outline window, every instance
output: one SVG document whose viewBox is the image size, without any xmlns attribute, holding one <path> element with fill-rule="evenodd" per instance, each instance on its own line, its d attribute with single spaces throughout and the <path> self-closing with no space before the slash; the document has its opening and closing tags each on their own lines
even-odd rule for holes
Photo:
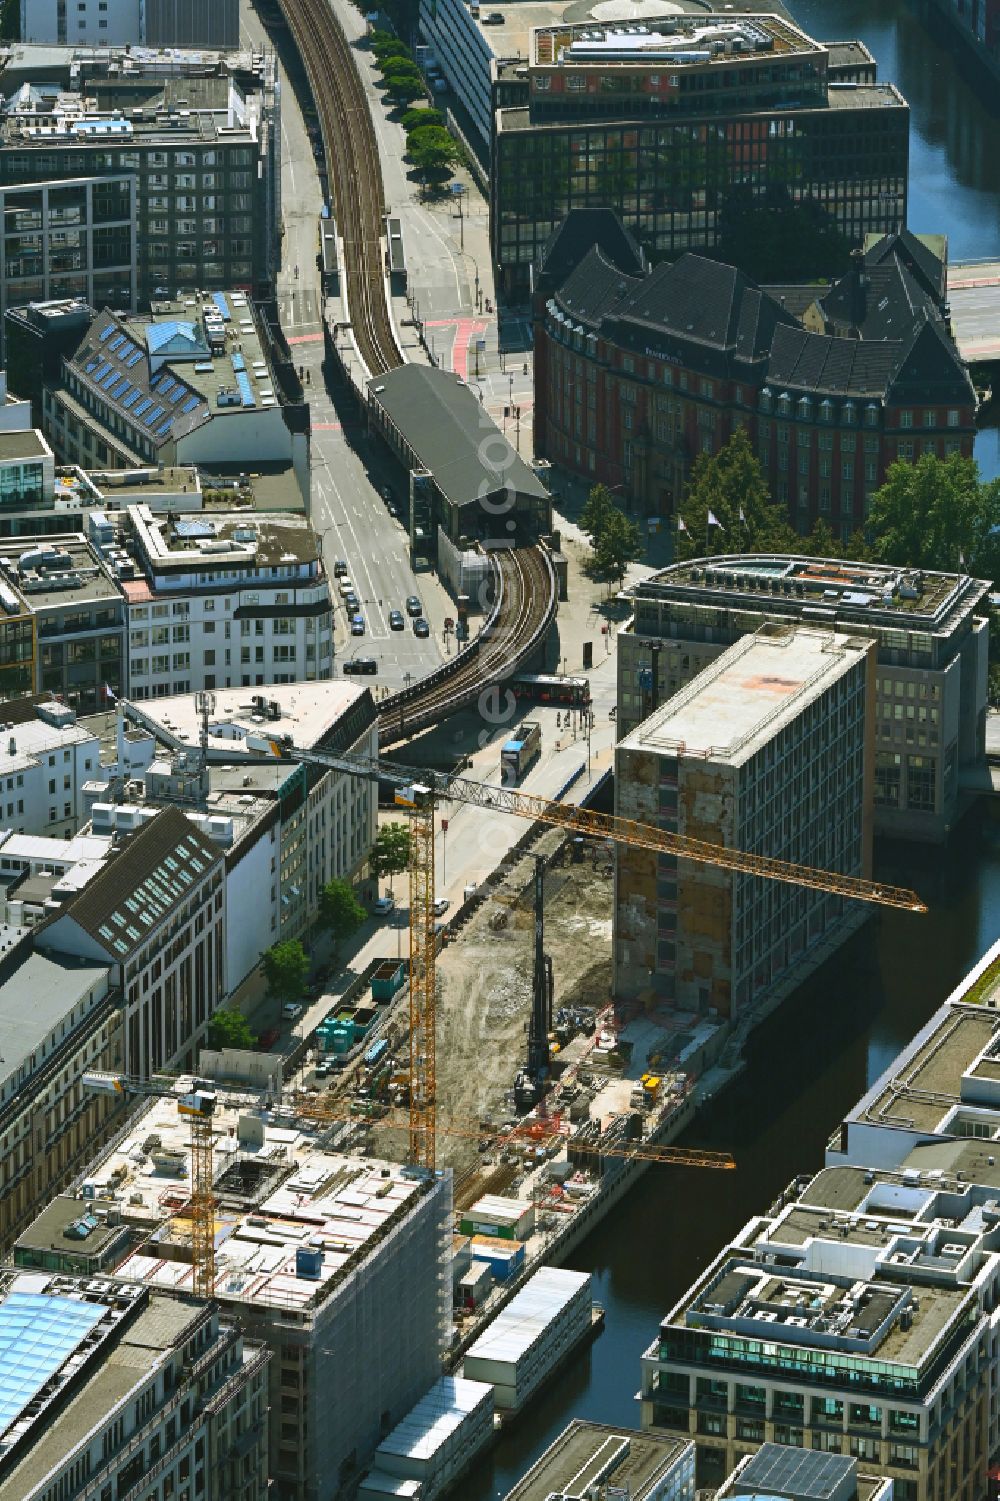
<svg viewBox="0 0 1000 1501">
<path fill-rule="evenodd" d="M 959 426 L 959 419 L 960 415 L 958 410 L 953 409 L 948 411 L 947 418 L 947 425 L 950 427 L 955 427 Z"/>
<path fill-rule="evenodd" d="M 912 410 L 901 410 L 900 415 L 900 427 L 906 429 L 912 428 L 913 424 L 913 414 Z"/>
</svg>

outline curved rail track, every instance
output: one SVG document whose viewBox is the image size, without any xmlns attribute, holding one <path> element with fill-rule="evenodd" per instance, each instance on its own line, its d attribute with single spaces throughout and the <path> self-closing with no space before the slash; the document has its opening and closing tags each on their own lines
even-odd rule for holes
<svg viewBox="0 0 1000 1501">
<path fill-rule="evenodd" d="M 367 98 L 350 43 L 327 0 L 282 0 L 284 16 L 304 64 L 320 121 L 337 227 L 343 242 L 346 311 L 361 360 L 372 377 L 404 364 L 391 317 L 383 257 L 384 196 L 377 138 Z M 555 575 L 548 553 L 540 547 L 496 551 L 497 607 L 474 643 L 423 681 L 383 702 L 379 717 L 380 745 L 392 745 L 475 703 L 485 687 L 509 677 L 527 660 L 555 617 L 557 595 Z"/>
</svg>

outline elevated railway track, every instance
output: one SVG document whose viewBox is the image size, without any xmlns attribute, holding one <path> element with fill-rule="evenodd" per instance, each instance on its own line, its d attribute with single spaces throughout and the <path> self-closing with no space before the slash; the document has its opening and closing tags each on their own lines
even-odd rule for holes
<svg viewBox="0 0 1000 1501">
<path fill-rule="evenodd" d="M 322 132 L 335 217 L 343 247 L 344 318 L 350 325 L 358 354 L 370 377 L 376 377 L 405 363 L 391 317 L 383 248 L 385 201 L 377 138 L 365 90 L 348 40 L 328 0 L 281 0 L 284 18 L 306 69 Z M 379 718 L 380 745 L 391 746 L 475 704 L 484 689 L 517 671 L 535 652 L 556 614 L 556 578 L 549 555 L 541 546 L 498 550 L 495 554 L 495 609 L 473 643 L 426 678 L 383 702 Z"/>
</svg>

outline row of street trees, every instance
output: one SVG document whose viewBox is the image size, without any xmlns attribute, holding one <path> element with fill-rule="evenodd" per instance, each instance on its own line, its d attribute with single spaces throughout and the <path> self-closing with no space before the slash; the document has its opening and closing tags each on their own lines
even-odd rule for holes
<svg viewBox="0 0 1000 1501">
<path fill-rule="evenodd" d="M 407 108 L 400 121 L 407 134 L 406 154 L 425 181 L 442 180 L 464 159 L 461 148 L 444 126 L 444 118 L 438 109 L 428 108 Z M 409 47 L 397 37 L 385 31 L 374 31 L 370 44 L 389 97 L 398 106 L 410 105 L 426 96 L 426 86 Z"/>
</svg>

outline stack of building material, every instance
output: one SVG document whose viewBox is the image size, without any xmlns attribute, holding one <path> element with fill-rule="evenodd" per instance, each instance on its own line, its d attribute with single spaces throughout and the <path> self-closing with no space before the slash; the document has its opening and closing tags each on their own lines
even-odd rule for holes
<svg viewBox="0 0 1000 1501">
<path fill-rule="evenodd" d="M 462 1373 L 468 1378 L 494 1384 L 496 1408 L 509 1412 L 517 1411 L 543 1380 L 587 1334 L 592 1326 L 591 1275 L 557 1268 L 542 1267 L 475 1342 L 466 1354 Z"/>
</svg>

